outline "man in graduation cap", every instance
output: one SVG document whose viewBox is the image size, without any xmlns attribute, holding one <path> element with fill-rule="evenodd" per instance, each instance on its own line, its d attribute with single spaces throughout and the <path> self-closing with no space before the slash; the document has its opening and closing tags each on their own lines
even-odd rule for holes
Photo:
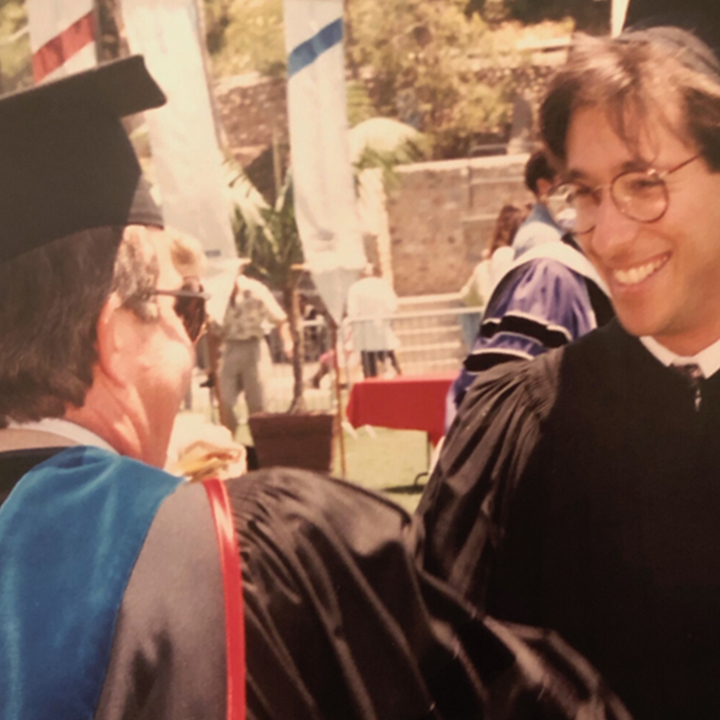
<svg viewBox="0 0 720 720">
<path fill-rule="evenodd" d="M 396 719 L 525 718 L 628 718 L 591 668 L 553 635 L 515 631 L 487 619 L 416 564 L 408 515 L 382 498 L 330 478 L 284 469 L 263 470 L 223 483 L 188 484 L 162 471 L 174 417 L 184 396 L 203 319 L 205 298 L 197 277 L 185 277 L 179 269 L 193 264 L 175 254 L 118 118 L 161 105 L 165 98 L 137 56 L 0 100 L 0 678 L 0 716 L 4 720 L 158 718 Z"/>
<path fill-rule="evenodd" d="M 577 212 L 575 235 L 610 289 L 618 320 L 571 345 L 511 369 L 500 367 L 481 375 L 468 393 L 419 509 L 425 533 L 424 566 L 500 618 L 552 628 L 597 666 L 637 719 L 715 718 L 718 714 L 717 683 L 720 667 L 720 247 L 720 63 L 708 45 L 686 29 L 665 25 L 671 18 L 664 16 L 659 26 L 650 21 L 613 39 L 581 39 L 552 83 L 541 110 L 543 139 L 563 170 L 567 196 Z M 680 19 L 718 45 L 718 4 L 701 8 L 715 17 L 693 16 L 687 2 Z"/>
</svg>

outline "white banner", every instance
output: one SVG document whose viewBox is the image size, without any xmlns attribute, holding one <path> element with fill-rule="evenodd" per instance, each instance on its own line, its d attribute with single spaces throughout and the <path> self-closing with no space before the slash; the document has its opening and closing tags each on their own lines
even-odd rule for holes
<svg viewBox="0 0 720 720">
<path fill-rule="evenodd" d="M 284 0 L 284 21 L 288 59 L 288 108 L 296 218 L 306 261 L 318 291 L 330 313 L 338 324 L 341 320 L 348 289 L 366 262 L 357 208 L 350 157 L 343 47 L 343 0 Z"/>
<path fill-rule="evenodd" d="M 144 55 L 149 70 L 168 97 L 168 104 L 146 115 L 156 176 L 160 191 L 163 213 L 166 224 L 191 235 L 199 240 L 209 258 L 232 258 L 237 256 L 231 225 L 227 189 L 216 134 L 207 79 L 203 61 L 194 0 L 122 0 L 122 12 L 131 52 Z"/>
<path fill-rule="evenodd" d="M 96 25 L 93 0 L 27 0 L 27 6 L 30 46 L 33 57 L 33 69 L 35 81 L 49 80 L 90 68 L 97 64 L 97 57 L 95 39 Z"/>
</svg>

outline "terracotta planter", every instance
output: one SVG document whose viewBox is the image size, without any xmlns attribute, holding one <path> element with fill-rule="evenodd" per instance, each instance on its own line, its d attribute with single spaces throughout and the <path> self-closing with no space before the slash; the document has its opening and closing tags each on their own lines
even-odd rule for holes
<svg viewBox="0 0 720 720">
<path fill-rule="evenodd" d="M 300 468 L 329 473 L 331 467 L 334 415 L 329 413 L 305 413 L 299 414 L 259 413 L 249 417 L 249 424 L 260 467 L 282 466 Z"/>
</svg>

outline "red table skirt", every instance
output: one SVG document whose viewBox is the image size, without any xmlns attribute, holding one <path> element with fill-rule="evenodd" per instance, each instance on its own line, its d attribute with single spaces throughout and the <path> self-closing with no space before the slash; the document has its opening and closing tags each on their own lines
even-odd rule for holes
<svg viewBox="0 0 720 720">
<path fill-rule="evenodd" d="M 371 378 L 355 383 L 352 388 L 347 409 L 347 418 L 354 427 L 368 425 L 398 429 L 405 429 L 426 431 L 432 444 L 436 444 L 444 434 L 445 401 L 448 390 L 456 375 L 455 373 L 410 377 L 400 376 L 389 379 L 381 378 Z"/>
</svg>

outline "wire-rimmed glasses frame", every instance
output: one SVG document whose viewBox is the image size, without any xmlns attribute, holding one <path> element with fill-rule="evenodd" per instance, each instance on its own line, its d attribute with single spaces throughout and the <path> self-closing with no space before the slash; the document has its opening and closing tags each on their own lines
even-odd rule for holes
<svg viewBox="0 0 720 720">
<path fill-rule="evenodd" d="M 699 153 L 662 172 L 652 167 L 646 170 L 625 170 L 617 174 L 610 183 L 590 187 L 580 182 L 571 180 L 559 183 L 550 192 L 550 198 L 560 199 L 575 210 L 575 225 L 572 231 L 576 234 L 583 234 L 591 232 L 597 224 L 597 216 L 602 197 L 602 191 L 608 190 L 613 203 L 623 215 L 638 222 L 651 223 L 659 221 L 667 212 L 670 198 L 665 178 L 678 171 L 701 157 Z"/>
<path fill-rule="evenodd" d="M 181 320 L 190 340 L 196 342 L 204 330 L 207 318 L 206 301 L 210 298 L 210 294 L 206 292 L 198 279 L 193 277 L 185 277 L 181 287 L 174 290 L 155 289 L 149 292 L 150 296 L 156 295 L 175 297 L 173 308 L 175 313 Z"/>
</svg>

